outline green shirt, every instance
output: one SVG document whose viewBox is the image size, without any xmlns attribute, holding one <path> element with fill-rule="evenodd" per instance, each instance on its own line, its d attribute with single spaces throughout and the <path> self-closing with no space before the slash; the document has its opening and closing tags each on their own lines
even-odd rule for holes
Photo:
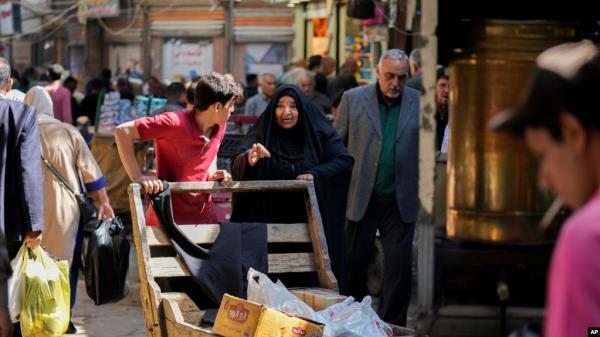
<svg viewBox="0 0 600 337">
<path fill-rule="evenodd" d="M 373 192 L 376 198 L 382 200 L 390 200 L 394 199 L 395 193 L 395 142 L 400 109 L 400 99 L 389 105 L 380 98 L 379 101 L 379 108 L 381 124 L 382 138 L 380 157 L 377 167 L 377 172 Z"/>
</svg>

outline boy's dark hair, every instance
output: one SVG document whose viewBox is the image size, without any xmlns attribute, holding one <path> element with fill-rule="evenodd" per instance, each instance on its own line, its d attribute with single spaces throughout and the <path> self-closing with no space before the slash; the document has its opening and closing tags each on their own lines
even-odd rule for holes
<svg viewBox="0 0 600 337">
<path fill-rule="evenodd" d="M 169 99 L 175 100 L 179 99 L 180 96 L 186 93 L 186 89 L 183 83 L 179 82 L 173 82 L 167 87 L 166 92 L 166 97 Z"/>
<path fill-rule="evenodd" d="M 233 99 L 235 100 L 243 94 L 241 88 L 231 75 L 225 75 L 215 72 L 211 72 L 200 77 L 196 86 L 194 104 L 194 108 L 201 111 L 207 110 L 212 104 L 219 103 L 224 105 L 228 102 Z"/>
<path fill-rule="evenodd" d="M 64 68 L 59 64 L 53 64 L 47 68 L 48 76 L 51 81 L 61 80 L 60 79 L 64 72 Z"/>
</svg>

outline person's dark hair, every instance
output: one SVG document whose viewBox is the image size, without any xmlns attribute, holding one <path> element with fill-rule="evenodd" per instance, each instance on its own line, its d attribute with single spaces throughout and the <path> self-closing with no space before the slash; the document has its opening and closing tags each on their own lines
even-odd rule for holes
<svg viewBox="0 0 600 337">
<path fill-rule="evenodd" d="M 225 104 L 231 100 L 236 99 L 241 96 L 243 92 L 239 84 L 235 81 L 231 75 L 225 75 L 215 72 L 211 72 L 200 77 L 196 85 L 194 104 L 194 108 L 203 111 L 207 110 L 212 104 L 218 103 Z"/>
<path fill-rule="evenodd" d="M 5 59 L 0 57 L 0 86 L 4 87 L 8 85 L 9 81 L 11 78 L 11 69 L 10 65 Z"/>
<path fill-rule="evenodd" d="M 194 86 L 190 86 L 187 90 L 186 95 L 186 99 L 188 104 L 192 104 L 193 106 L 195 99 L 195 88 Z"/>
<path fill-rule="evenodd" d="M 340 90 L 333 96 L 332 103 L 332 107 L 337 108 L 341 102 L 343 95 L 345 91 L 344 90 Z"/>
<path fill-rule="evenodd" d="M 448 68 L 444 67 L 445 66 L 438 65 L 436 69 L 436 82 L 441 78 L 449 79 L 449 77 Z"/>
<path fill-rule="evenodd" d="M 183 83 L 179 82 L 173 82 L 167 87 L 166 92 L 166 96 L 168 99 L 175 100 L 179 98 L 182 95 L 186 93 L 186 89 Z"/>
<path fill-rule="evenodd" d="M 59 64 L 53 64 L 47 68 L 48 76 L 51 81 L 53 81 L 60 80 L 64 72 L 64 68 Z"/>
<path fill-rule="evenodd" d="M 102 72 L 101 73 L 101 78 L 109 80 L 112 78 L 112 73 L 111 69 L 107 68 L 103 68 Z"/>
<path fill-rule="evenodd" d="M 68 85 L 70 83 L 76 86 L 78 82 L 73 76 L 69 76 L 64 80 L 63 85 Z"/>
<path fill-rule="evenodd" d="M 102 80 L 98 78 L 95 78 L 90 81 L 90 88 L 92 91 L 96 91 L 100 92 L 103 88 L 104 90 L 104 85 Z"/>
<path fill-rule="evenodd" d="M 257 74 L 247 74 L 246 77 L 246 84 L 249 85 L 250 85 L 251 82 L 259 80 L 258 79 Z"/>
<path fill-rule="evenodd" d="M 322 62 L 323 57 L 320 55 L 311 55 L 308 61 L 308 67 L 307 65 L 308 70 L 314 70 L 320 66 Z"/>
</svg>

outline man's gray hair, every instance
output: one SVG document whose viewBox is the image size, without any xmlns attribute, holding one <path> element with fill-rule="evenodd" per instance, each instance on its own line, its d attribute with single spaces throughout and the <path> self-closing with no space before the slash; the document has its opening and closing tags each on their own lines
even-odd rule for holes
<svg viewBox="0 0 600 337">
<path fill-rule="evenodd" d="M 274 74 L 269 72 L 265 72 L 260 75 L 261 76 L 261 80 L 266 77 L 270 77 L 274 79 L 278 79 L 277 78 Z"/>
<path fill-rule="evenodd" d="M 407 54 L 403 51 L 399 49 L 389 49 L 382 54 L 379 60 L 378 65 L 379 66 L 382 64 L 385 59 L 400 60 L 408 60 L 408 58 Z"/>
<path fill-rule="evenodd" d="M 421 52 L 419 48 L 415 48 L 410 54 L 409 59 L 410 63 L 414 64 L 419 68 L 423 67 L 422 66 L 422 63 Z"/>
<path fill-rule="evenodd" d="M 5 59 L 0 57 L 0 87 L 4 87 L 8 85 L 9 81 L 11 78 L 11 70 L 10 65 Z"/>
<path fill-rule="evenodd" d="M 289 72 L 285 82 L 288 84 L 294 84 L 292 85 L 300 86 L 300 80 L 305 77 L 309 78 L 311 82 L 311 86 L 315 87 L 315 77 L 314 73 L 302 68 L 298 68 Z"/>
</svg>

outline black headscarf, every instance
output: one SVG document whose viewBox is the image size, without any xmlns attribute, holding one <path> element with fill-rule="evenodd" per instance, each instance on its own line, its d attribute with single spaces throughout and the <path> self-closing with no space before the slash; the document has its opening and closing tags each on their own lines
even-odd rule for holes
<svg viewBox="0 0 600 337">
<path fill-rule="evenodd" d="M 239 149 L 238 154 L 246 151 L 251 148 L 254 143 L 261 143 L 272 153 L 293 159 L 303 158 L 304 168 L 311 168 L 324 161 L 324 150 L 318 138 L 318 131 L 336 132 L 320 111 L 296 85 L 283 85 L 276 90 L 268 106 L 249 131 Z M 283 129 L 277 124 L 275 112 L 279 100 L 286 96 L 293 98 L 298 110 L 298 122 L 292 129 Z M 265 164 L 260 161 L 257 165 Z"/>
<path fill-rule="evenodd" d="M 342 267 L 344 258 L 343 235 L 347 190 L 352 169 L 353 161 L 339 136 L 317 107 L 310 101 L 298 87 L 291 85 L 282 85 L 274 94 L 271 101 L 263 113 L 255 123 L 242 142 L 237 155 L 232 161 L 232 172 L 234 180 L 294 180 L 299 174 L 310 174 L 314 177 L 315 187 L 334 271 L 338 279 L 343 275 Z M 246 193 L 234 194 L 232 221 L 279 223 L 306 222 L 306 210 L 303 195 L 297 192 L 274 192 L 272 193 Z M 279 100 L 286 96 L 293 98 L 298 111 L 298 123 L 290 129 L 283 129 L 277 124 L 275 111 Z M 248 152 L 255 143 L 262 143 L 271 153 L 271 158 L 262 158 L 253 168 L 247 163 Z M 339 280 L 341 288 L 344 280 Z"/>
</svg>

